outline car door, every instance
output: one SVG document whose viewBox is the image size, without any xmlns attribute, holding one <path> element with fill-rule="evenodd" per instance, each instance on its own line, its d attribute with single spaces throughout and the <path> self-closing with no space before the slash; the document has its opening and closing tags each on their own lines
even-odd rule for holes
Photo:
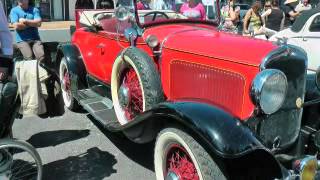
<svg viewBox="0 0 320 180">
<path fill-rule="evenodd" d="M 308 55 L 308 68 L 312 70 L 316 70 L 320 65 L 320 53 L 319 49 L 320 39 L 320 13 L 318 13 L 314 15 L 310 17 L 310 18 L 306 24 L 306 26 L 303 31 L 302 36 L 302 40 L 301 42 L 303 47 L 307 53 Z"/>
<path fill-rule="evenodd" d="M 108 84 L 110 84 L 111 80 L 112 66 L 115 60 L 121 51 L 123 49 L 129 46 L 129 42 L 125 39 L 124 34 L 124 29 L 131 26 L 131 24 L 127 22 L 119 22 L 114 15 L 109 18 L 105 18 L 100 20 L 99 23 L 101 24 L 103 31 L 99 31 L 99 35 L 104 38 L 100 40 L 101 50 L 99 58 L 100 58 L 97 64 L 101 70 L 102 73 L 104 73 L 100 75 L 103 76 L 103 81 Z"/>
<path fill-rule="evenodd" d="M 85 29 L 85 30 L 77 32 L 77 34 L 76 43 L 80 50 L 86 67 L 87 72 L 92 76 L 93 76 L 98 79 L 101 79 L 103 76 L 99 66 L 96 64 L 100 63 L 98 62 L 101 58 L 101 56 L 103 45 L 101 41 L 97 32 L 90 31 L 89 29 Z"/>
</svg>

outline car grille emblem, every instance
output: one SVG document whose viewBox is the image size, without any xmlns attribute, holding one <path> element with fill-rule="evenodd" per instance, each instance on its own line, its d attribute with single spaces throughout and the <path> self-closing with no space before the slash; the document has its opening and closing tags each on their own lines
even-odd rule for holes
<svg viewBox="0 0 320 180">
<path fill-rule="evenodd" d="M 303 103 L 301 98 L 299 96 L 296 100 L 296 104 L 297 108 L 300 108 L 298 109 L 302 108 Z"/>
</svg>

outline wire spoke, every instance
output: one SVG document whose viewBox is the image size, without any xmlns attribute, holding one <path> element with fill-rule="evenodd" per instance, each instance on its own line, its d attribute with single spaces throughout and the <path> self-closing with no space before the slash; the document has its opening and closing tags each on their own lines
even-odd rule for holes
<svg viewBox="0 0 320 180">
<path fill-rule="evenodd" d="M 33 169 L 37 169 L 38 168 L 30 164 L 31 167 L 28 168 L 23 170 L 22 172 L 20 168 L 20 171 L 16 173 L 17 175 L 22 173 L 25 172 L 29 171 Z M 34 164 L 35 164 L 35 163 L 34 162 Z"/>
<path fill-rule="evenodd" d="M 32 171 L 32 172 L 22 176 L 15 176 L 14 179 L 18 179 L 19 180 L 25 177 L 29 177 L 34 174 L 37 174 L 37 171 Z"/>
</svg>

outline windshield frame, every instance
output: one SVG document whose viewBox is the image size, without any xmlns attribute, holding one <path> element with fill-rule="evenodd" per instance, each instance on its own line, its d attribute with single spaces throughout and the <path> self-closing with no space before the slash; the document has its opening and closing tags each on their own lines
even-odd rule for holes
<svg viewBox="0 0 320 180">
<path fill-rule="evenodd" d="M 216 5 L 217 18 L 214 20 L 208 21 L 210 20 L 206 20 L 188 19 L 170 19 L 165 21 L 153 22 L 142 24 L 140 22 L 138 12 L 137 4 L 137 0 L 131 0 L 133 1 L 134 11 L 135 15 L 134 15 L 136 23 L 139 27 L 143 29 L 148 27 L 160 25 L 166 24 L 170 24 L 177 23 L 177 24 L 184 23 L 186 23 L 203 24 L 217 26 L 220 24 L 221 15 L 220 14 L 220 5 L 219 0 L 213 0 L 211 1 L 216 1 L 215 5 Z"/>
</svg>

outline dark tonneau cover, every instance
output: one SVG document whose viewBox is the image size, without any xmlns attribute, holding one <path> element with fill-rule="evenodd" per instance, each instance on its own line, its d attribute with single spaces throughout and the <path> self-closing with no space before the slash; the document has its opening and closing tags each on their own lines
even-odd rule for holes
<svg viewBox="0 0 320 180">
<path fill-rule="evenodd" d="M 291 29 L 293 32 L 297 32 L 301 31 L 301 30 L 309 18 L 313 15 L 319 12 L 320 12 L 320 8 L 318 7 L 319 8 L 310 9 L 312 10 L 305 11 L 298 17 L 292 26 Z"/>
</svg>

